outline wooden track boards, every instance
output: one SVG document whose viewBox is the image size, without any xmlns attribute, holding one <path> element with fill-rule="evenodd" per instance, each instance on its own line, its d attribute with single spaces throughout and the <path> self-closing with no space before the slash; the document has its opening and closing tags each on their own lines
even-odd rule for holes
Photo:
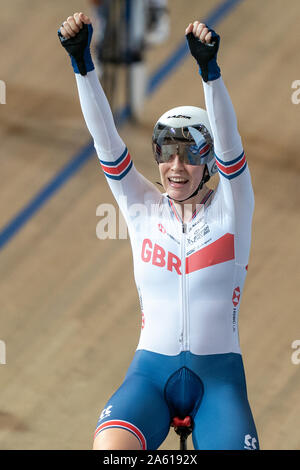
<svg viewBox="0 0 300 470">
<path fill-rule="evenodd" d="M 119 386 L 135 351 L 141 322 L 137 294 L 133 278 L 131 250 L 129 240 L 99 240 L 96 236 L 96 208 L 101 203 L 114 202 L 95 156 L 72 179 L 59 190 L 1 251 L 0 275 L 1 293 L 0 338 L 7 344 L 7 365 L 0 365 L 0 449 L 89 449 L 99 413 L 112 392 Z M 291 83 L 300 77 L 297 54 L 299 41 L 298 22 L 300 7 L 298 0 L 265 2 L 245 0 L 217 26 L 222 38 L 219 62 L 236 110 L 252 176 L 256 200 L 251 257 L 240 313 L 240 337 L 246 372 L 249 397 L 263 449 L 300 449 L 299 406 L 300 367 L 291 363 L 291 342 L 299 338 L 299 300 L 297 295 L 299 276 L 299 133 L 300 107 L 291 103 Z M 0 107 L 0 155 L 1 177 L 0 220 L 2 228 L 90 139 L 81 114 L 73 72 L 56 36 L 60 22 L 77 9 L 87 11 L 84 2 L 72 0 L 45 2 L 15 0 L 4 7 L 0 36 L 3 50 L 0 79 L 7 84 L 7 104 Z M 153 182 L 159 177 L 151 153 L 150 140 L 153 122 L 168 108 L 183 104 L 204 105 L 201 84 L 193 59 L 187 59 L 147 102 L 142 122 L 136 127 L 128 124 L 120 130 L 139 170 Z M 153 71 L 182 40 L 186 23 L 210 12 L 219 1 L 189 0 L 171 0 L 172 31 L 169 42 L 148 53 L 149 70 Z M 172 429 L 161 449 L 178 449 L 179 442 Z"/>
</svg>

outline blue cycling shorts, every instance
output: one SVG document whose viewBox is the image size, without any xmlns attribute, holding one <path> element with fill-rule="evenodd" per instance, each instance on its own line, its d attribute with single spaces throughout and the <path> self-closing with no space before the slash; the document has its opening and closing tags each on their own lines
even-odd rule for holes
<svg viewBox="0 0 300 470">
<path fill-rule="evenodd" d="M 168 435 L 172 419 L 176 416 L 183 418 L 188 415 L 192 417 L 194 424 L 192 435 L 194 450 L 223 450 L 260 449 L 256 428 L 248 401 L 243 363 L 241 355 L 236 353 L 209 355 L 195 355 L 187 351 L 175 356 L 168 356 L 144 350 L 137 350 L 122 384 L 106 404 L 99 418 L 94 437 L 104 430 L 115 427 L 126 429 L 137 437 L 143 449 L 157 450 Z"/>
</svg>

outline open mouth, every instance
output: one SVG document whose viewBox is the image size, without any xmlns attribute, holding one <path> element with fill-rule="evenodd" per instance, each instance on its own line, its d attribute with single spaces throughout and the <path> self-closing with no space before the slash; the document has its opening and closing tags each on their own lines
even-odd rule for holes
<svg viewBox="0 0 300 470">
<path fill-rule="evenodd" d="M 168 180 L 170 184 L 170 186 L 176 188 L 180 188 L 184 186 L 188 181 L 188 180 L 183 178 L 169 177 Z"/>
</svg>

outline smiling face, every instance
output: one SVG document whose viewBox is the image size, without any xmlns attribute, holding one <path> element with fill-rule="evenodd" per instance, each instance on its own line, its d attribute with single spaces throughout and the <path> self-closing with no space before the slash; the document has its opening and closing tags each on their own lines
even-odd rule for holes
<svg viewBox="0 0 300 470">
<path fill-rule="evenodd" d="M 191 165 L 183 163 L 178 154 L 172 155 L 169 161 L 164 163 L 159 163 L 159 168 L 161 180 L 165 190 L 171 198 L 178 201 L 182 201 L 192 195 L 198 187 L 203 175 L 205 164 L 201 165 Z"/>
</svg>

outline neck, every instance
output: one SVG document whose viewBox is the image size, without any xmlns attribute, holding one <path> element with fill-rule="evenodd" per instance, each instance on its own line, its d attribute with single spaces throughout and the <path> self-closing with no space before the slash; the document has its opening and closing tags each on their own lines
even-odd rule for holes
<svg viewBox="0 0 300 470">
<path fill-rule="evenodd" d="M 172 200 L 179 214 L 180 214 L 183 221 L 186 222 L 190 220 L 194 211 L 198 208 L 197 205 L 200 205 L 205 196 L 208 192 L 211 189 L 204 185 L 202 189 L 193 197 L 183 202 L 178 202 L 174 200 Z"/>
</svg>

